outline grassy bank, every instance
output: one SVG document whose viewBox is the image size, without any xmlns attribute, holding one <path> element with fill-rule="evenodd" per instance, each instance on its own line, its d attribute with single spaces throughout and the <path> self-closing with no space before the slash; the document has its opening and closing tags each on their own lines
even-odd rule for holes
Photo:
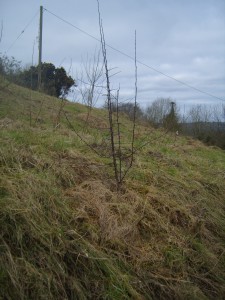
<svg viewBox="0 0 225 300">
<path fill-rule="evenodd" d="M 107 119 L 104 110 L 94 110 L 86 125 L 86 108 L 82 105 L 67 102 L 64 108 L 70 123 L 60 111 L 60 100 L 1 81 L 0 88 L 0 230 L 0 298 L 5 299 L 224 299 L 225 289 L 225 152 L 215 147 L 207 147 L 197 141 L 181 136 L 177 138 L 173 135 L 141 125 L 137 126 L 135 145 L 136 149 L 146 142 L 146 146 L 137 151 L 133 167 L 126 177 L 121 192 L 117 193 L 111 162 L 105 142 L 107 138 Z M 123 140 L 128 144 L 130 133 L 130 122 L 124 117 L 123 122 Z"/>
</svg>

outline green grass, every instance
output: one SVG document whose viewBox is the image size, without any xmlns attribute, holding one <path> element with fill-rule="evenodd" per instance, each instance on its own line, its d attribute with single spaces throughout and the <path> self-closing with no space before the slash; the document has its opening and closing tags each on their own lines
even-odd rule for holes
<svg viewBox="0 0 225 300">
<path fill-rule="evenodd" d="M 138 150 L 132 167 L 125 178 L 121 191 L 117 192 L 113 171 L 108 140 L 107 119 L 104 110 L 93 110 L 87 124 L 85 123 L 87 110 L 83 105 L 68 102 L 65 107 L 70 124 L 62 113 L 58 125 L 56 121 L 60 106 L 60 100 L 10 84 L 3 89 L 3 80 L 0 85 L 0 259 L 0 299 L 7 299 L 215 299 L 223 299 L 225 292 L 225 187 L 224 183 L 225 169 L 225 151 L 205 146 L 197 141 L 181 136 L 175 140 L 175 136 L 137 123 L 135 146 Z M 131 124 L 124 116 L 120 118 L 123 125 L 122 136 L 124 144 L 123 151 L 129 154 L 131 131 Z M 126 168 L 126 160 L 122 167 Z"/>
</svg>

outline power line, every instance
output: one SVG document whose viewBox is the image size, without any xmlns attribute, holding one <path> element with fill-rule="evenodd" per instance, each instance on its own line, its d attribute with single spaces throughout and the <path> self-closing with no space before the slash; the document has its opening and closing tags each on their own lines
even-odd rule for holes
<svg viewBox="0 0 225 300">
<path fill-rule="evenodd" d="M 14 41 L 9 47 L 6 51 L 7 54 L 9 51 L 14 45 L 17 41 L 22 35 L 25 31 L 30 25 L 33 21 L 37 15 L 39 11 L 38 10 L 32 18 L 27 24 L 21 32 Z"/>
<path fill-rule="evenodd" d="M 143 62 L 139 60 L 136 60 L 137 63 L 149 69 L 170 79 L 174 81 L 198 92 L 206 95 L 212 97 L 221 101 L 225 101 L 225 99 L 223 99 L 212 94 L 204 91 L 189 84 L 185 82 L 175 78 L 151 66 L 150 66 Z M 82 33 L 99 42 L 100 44 L 101 42 L 102 41 L 91 34 L 84 30 L 78 27 L 66 20 L 57 15 L 45 8 L 43 9 L 46 11 L 63 22 L 71 26 Z M 134 61 L 135 61 L 135 58 L 120 50 L 108 44 L 106 44 L 107 47 L 113 50 L 130 59 Z"/>
<path fill-rule="evenodd" d="M 136 60 L 138 64 L 145 66 L 145 67 L 154 71 L 160 74 L 185 86 L 196 91 L 222 101 L 225 101 L 225 100 L 221 98 L 195 87 L 183 81 L 177 79 L 153 67 L 148 65 L 140 60 Z M 92 35 L 76 26 L 62 18 L 53 13 L 45 8 L 43 9 L 60 20 L 76 29 L 84 34 L 97 41 L 101 44 L 101 40 Z M 7 52 L 13 47 L 16 42 L 22 35 L 29 26 L 33 21 L 37 15 L 39 11 L 37 11 L 33 17 L 21 32 L 15 40 L 9 47 L 6 52 Z M 126 57 L 134 61 L 135 59 L 131 56 L 124 52 L 108 44 L 106 44 L 106 46 Z"/>
</svg>

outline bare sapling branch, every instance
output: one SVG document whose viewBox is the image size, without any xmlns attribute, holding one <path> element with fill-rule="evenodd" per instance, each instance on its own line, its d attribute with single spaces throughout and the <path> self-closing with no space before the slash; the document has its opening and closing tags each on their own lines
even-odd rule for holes
<svg viewBox="0 0 225 300">
<path fill-rule="evenodd" d="M 117 130 L 118 146 L 118 152 L 119 166 L 119 171 L 118 169 L 119 177 L 119 181 L 121 184 L 122 180 L 122 160 L 121 143 L 121 132 L 120 128 L 119 113 L 119 97 L 120 87 L 117 91 L 116 98 L 116 114 Z"/>
<path fill-rule="evenodd" d="M 82 63 L 82 71 L 77 76 L 77 81 L 79 82 L 78 89 L 79 92 L 81 96 L 83 104 L 87 105 L 87 116 L 85 122 L 86 126 L 87 125 L 89 118 L 90 115 L 93 108 L 96 104 L 102 92 L 103 86 L 102 87 L 103 79 L 102 81 L 103 69 L 103 65 L 100 61 L 100 49 L 99 51 L 94 53 L 93 57 L 90 60 L 87 54 L 86 60 Z"/>
<path fill-rule="evenodd" d="M 90 145 L 90 144 L 85 141 L 75 128 L 69 119 L 66 113 L 66 111 L 62 110 L 62 112 L 63 112 L 67 122 L 72 130 L 73 130 L 80 140 L 87 146 L 95 153 L 99 156 L 102 157 L 102 156 L 99 152 L 95 150 L 95 148 Z"/>
<path fill-rule="evenodd" d="M 29 111 L 30 115 L 30 127 L 32 124 L 32 98 L 33 82 L 33 68 L 30 75 L 31 78 L 30 79 L 31 84 L 30 89 L 30 109 L 29 107 L 30 113 Z M 34 57 L 35 41 L 36 40 L 34 40 L 32 52 L 32 61 L 31 63 L 33 67 Z"/>
<path fill-rule="evenodd" d="M 135 90 L 134 103 L 132 109 L 133 112 L 132 123 L 131 141 L 129 144 L 131 149 L 127 149 L 127 147 L 123 147 L 122 138 L 121 133 L 122 125 L 120 121 L 120 106 L 119 101 L 120 87 L 117 91 L 115 96 L 110 86 L 110 78 L 115 75 L 109 75 L 110 71 L 108 67 L 107 57 L 106 46 L 99 4 L 99 0 L 97 0 L 98 6 L 99 23 L 101 43 L 106 82 L 106 105 L 108 113 L 109 128 L 110 138 L 110 142 L 112 161 L 117 189 L 119 191 L 125 177 L 133 164 L 135 149 L 134 151 L 135 133 L 136 124 L 137 104 L 137 70 L 136 47 L 136 30 L 135 33 Z M 127 150 L 132 154 L 127 155 Z"/>
<path fill-rule="evenodd" d="M 135 50 L 135 55 L 134 59 L 135 67 L 135 89 L 134 102 L 133 119 L 132 137 L 131 144 L 131 149 L 130 162 L 125 172 L 124 173 L 123 177 L 121 179 L 122 182 L 123 180 L 132 166 L 133 165 L 135 149 L 134 150 L 135 133 L 136 123 L 137 105 L 137 54 L 136 47 L 137 49 L 136 42 L 136 29 L 135 31 L 135 44 L 134 42 Z"/>
<path fill-rule="evenodd" d="M 117 184 L 117 189 L 119 190 L 121 182 L 120 181 L 118 173 L 118 169 L 117 162 L 115 146 L 114 136 L 113 115 L 112 102 L 110 85 L 109 74 L 108 64 L 107 60 L 106 45 L 104 36 L 104 32 L 102 22 L 101 16 L 100 12 L 99 1 L 97 0 L 98 6 L 99 26 L 100 32 L 101 44 L 103 59 L 103 65 L 104 63 L 106 81 L 107 99 L 108 116 L 109 124 L 110 135 L 111 145 L 111 151 L 113 163 L 115 179 Z"/>
</svg>

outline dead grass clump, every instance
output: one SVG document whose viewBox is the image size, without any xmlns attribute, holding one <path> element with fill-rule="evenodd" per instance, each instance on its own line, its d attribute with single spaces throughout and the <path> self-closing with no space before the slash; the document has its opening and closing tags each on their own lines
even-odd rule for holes
<svg viewBox="0 0 225 300">
<path fill-rule="evenodd" d="M 1 233 L 1 256 L 0 260 L 1 278 L 0 282 L 1 288 L 0 296 L 9 299 L 45 299 L 47 294 L 48 299 L 80 299 L 103 298 L 105 294 L 110 300 L 125 296 L 125 299 L 138 298 L 138 292 L 133 289 L 129 277 L 124 275 L 126 271 L 125 266 L 118 265 L 118 261 L 114 261 L 92 244 L 88 236 L 80 235 L 76 230 L 80 221 L 76 217 L 80 212 L 71 211 L 68 200 L 63 199 L 60 190 L 56 189 L 54 175 L 46 178 L 40 178 L 36 175 L 31 175 L 23 171 L 22 177 L 17 182 L 3 181 L 8 192 L 1 200 L 1 213 L 0 217 Z M 97 216 L 102 233 L 101 238 L 106 239 L 106 232 L 110 232 L 115 225 L 109 213 L 109 208 L 100 204 L 100 200 L 94 201 L 90 194 L 90 190 L 94 191 L 90 183 L 89 190 L 85 193 L 89 196 L 87 200 L 92 199 L 91 207 Z"/>
<path fill-rule="evenodd" d="M 118 213 L 120 210 L 119 208 L 120 204 L 118 201 L 117 196 L 113 194 L 110 190 L 105 187 L 102 182 L 98 181 L 86 181 L 79 185 L 73 193 L 73 197 L 80 199 L 80 203 L 78 213 L 82 215 L 85 212 L 88 216 L 89 220 L 92 220 L 93 224 L 98 227 L 99 235 L 99 240 L 101 240 L 101 244 L 107 243 L 109 241 L 118 241 L 123 240 L 127 237 L 134 234 L 134 226 L 127 220 L 122 220 L 122 214 Z"/>
<path fill-rule="evenodd" d="M 184 209 L 184 207 L 179 207 L 179 206 L 176 202 L 166 199 L 154 197 L 149 196 L 149 200 L 151 205 L 154 209 L 156 211 L 163 217 L 167 219 L 172 225 L 185 228 L 189 228 L 192 224 L 192 219 L 190 215 L 187 210 Z"/>
<path fill-rule="evenodd" d="M 74 185 L 79 185 L 84 181 L 90 178 L 99 178 L 99 170 L 94 163 L 82 155 L 78 156 L 75 152 L 69 151 L 66 151 L 58 153 L 56 158 L 54 164 L 52 164 L 51 168 L 57 178 L 60 185 L 64 188 L 68 188 Z"/>
<path fill-rule="evenodd" d="M 171 211 L 170 216 L 170 221 L 173 225 L 178 226 L 185 227 L 183 228 L 188 228 L 189 226 L 190 217 L 183 211 L 178 209 Z"/>
<path fill-rule="evenodd" d="M 11 119 L 7 117 L 0 119 L 0 126 L 1 130 L 3 128 L 8 128 L 12 125 L 14 121 Z"/>
</svg>

